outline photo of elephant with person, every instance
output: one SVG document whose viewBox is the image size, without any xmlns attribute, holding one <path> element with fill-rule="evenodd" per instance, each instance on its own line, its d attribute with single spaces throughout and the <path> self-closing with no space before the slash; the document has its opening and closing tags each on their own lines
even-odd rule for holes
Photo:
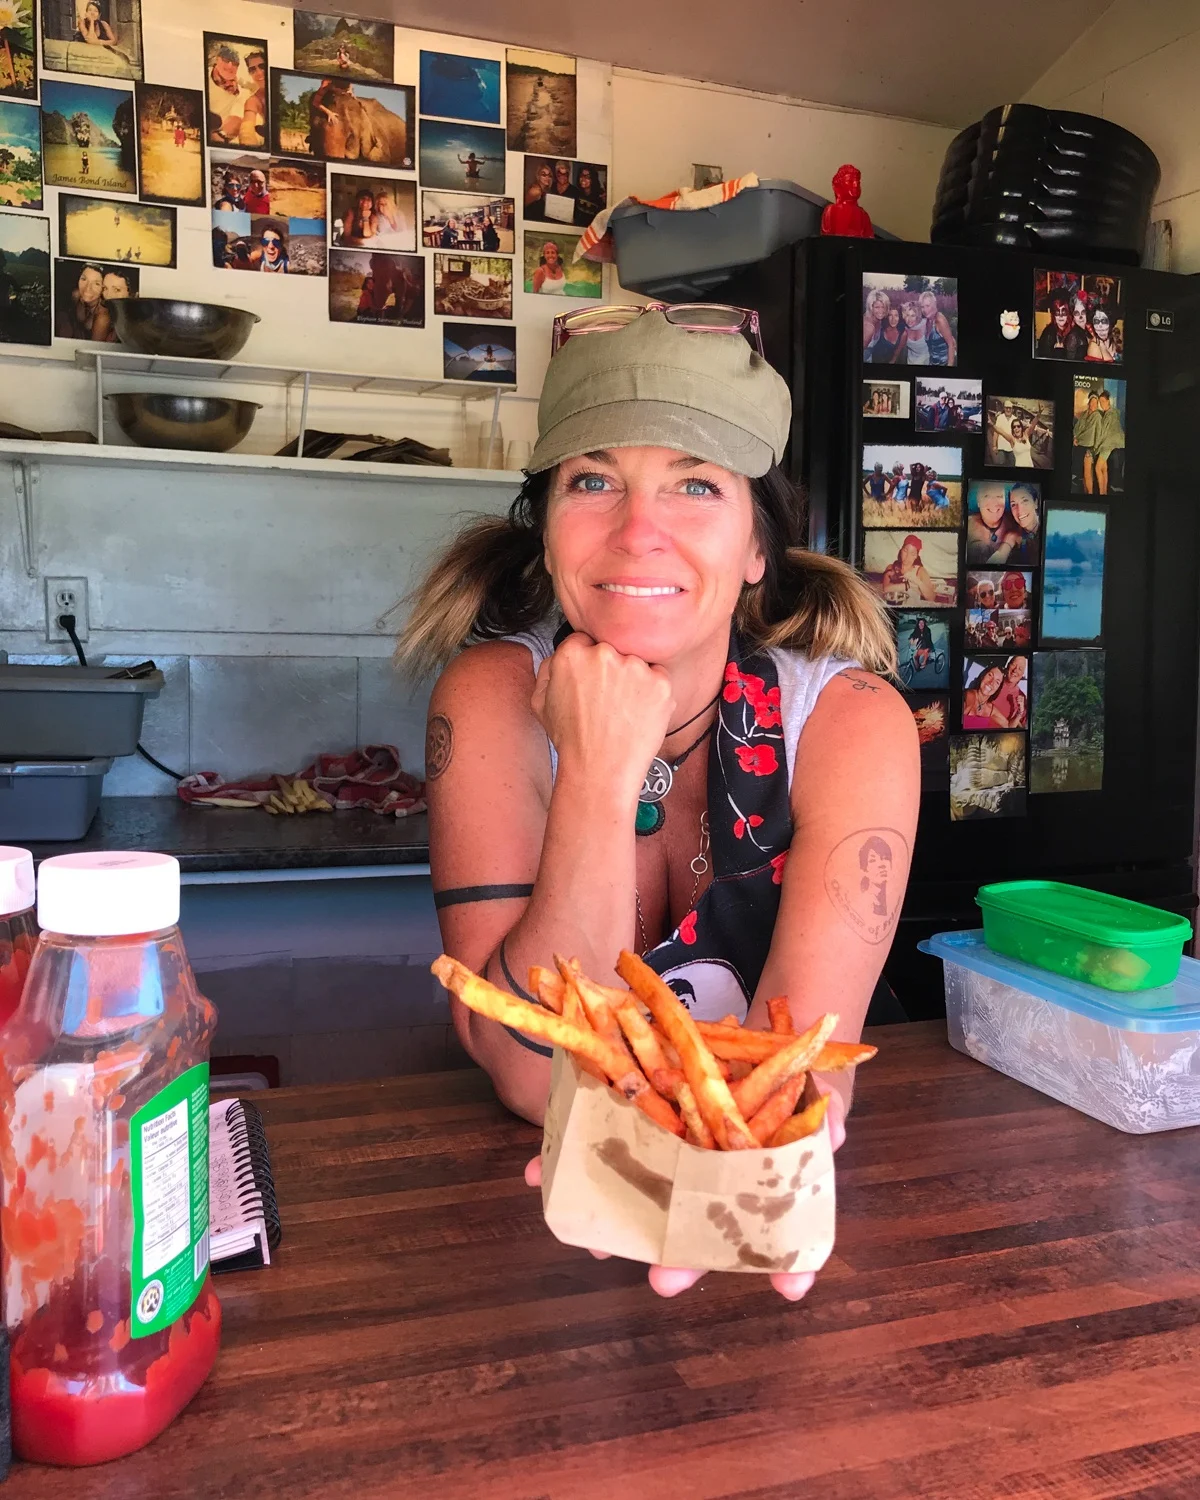
<svg viewBox="0 0 1200 1500">
<path fill-rule="evenodd" d="M 415 88 L 405 85 L 378 85 L 340 76 L 309 75 L 271 68 L 271 121 L 273 149 L 281 155 L 312 157 L 319 160 L 357 162 L 406 169 L 413 167 L 415 134 Z"/>
<path fill-rule="evenodd" d="M 330 253 L 329 294 L 330 321 L 422 329 L 425 323 L 425 261 L 423 256 L 358 250 L 334 249 Z"/>
</svg>

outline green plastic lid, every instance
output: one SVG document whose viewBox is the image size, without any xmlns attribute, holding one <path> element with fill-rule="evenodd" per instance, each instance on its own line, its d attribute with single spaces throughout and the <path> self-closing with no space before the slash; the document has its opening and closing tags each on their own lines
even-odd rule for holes
<svg viewBox="0 0 1200 1500">
<path fill-rule="evenodd" d="M 1160 909 L 1112 895 L 1059 882 L 1028 880 L 989 884 L 980 889 L 975 900 L 982 907 L 990 906 L 1013 916 L 1051 925 L 1088 940 L 1112 946 L 1131 947 L 1176 943 L 1189 940 L 1193 929 L 1188 919 Z"/>
</svg>

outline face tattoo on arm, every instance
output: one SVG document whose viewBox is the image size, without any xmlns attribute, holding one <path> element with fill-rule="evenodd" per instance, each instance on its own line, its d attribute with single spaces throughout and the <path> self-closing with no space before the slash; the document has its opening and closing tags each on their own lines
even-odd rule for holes
<svg viewBox="0 0 1200 1500">
<path fill-rule="evenodd" d="M 826 894 L 847 925 L 866 942 L 876 944 L 889 940 L 897 922 L 910 855 L 908 843 L 902 834 L 892 828 L 867 828 L 851 834 L 836 846 L 825 863 L 824 882 Z"/>
<path fill-rule="evenodd" d="M 453 730 L 451 720 L 445 715 L 437 714 L 430 718 L 427 728 L 426 745 L 426 780 L 435 780 L 445 771 L 451 762 L 453 751 Z"/>
</svg>

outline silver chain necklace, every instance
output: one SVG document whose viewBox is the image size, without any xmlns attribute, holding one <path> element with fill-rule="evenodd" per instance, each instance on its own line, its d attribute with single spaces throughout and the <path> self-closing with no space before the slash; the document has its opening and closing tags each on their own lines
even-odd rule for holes
<svg viewBox="0 0 1200 1500">
<path fill-rule="evenodd" d="M 699 850 L 690 862 L 689 867 L 694 875 L 694 879 L 687 909 L 689 913 L 695 906 L 701 878 L 709 867 L 710 835 L 708 813 L 705 809 L 700 815 L 700 826 L 701 836 Z M 639 944 L 639 952 L 644 955 L 649 949 L 640 899 L 640 895 L 635 884 L 635 909 L 638 926 Z"/>
</svg>

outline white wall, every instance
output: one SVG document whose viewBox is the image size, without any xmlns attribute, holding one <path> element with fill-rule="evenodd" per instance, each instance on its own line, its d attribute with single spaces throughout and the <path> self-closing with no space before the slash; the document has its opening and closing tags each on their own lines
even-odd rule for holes
<svg viewBox="0 0 1200 1500">
<path fill-rule="evenodd" d="M 1150 146 L 1161 162 L 1162 178 L 1153 217 L 1170 219 L 1173 227 L 1173 271 L 1200 271 L 1200 74 L 1200 6 L 1178 0 L 1116 0 L 1026 94 L 1027 101 L 1050 107 L 1077 110 L 1106 118 L 1134 132 Z"/>
</svg>

